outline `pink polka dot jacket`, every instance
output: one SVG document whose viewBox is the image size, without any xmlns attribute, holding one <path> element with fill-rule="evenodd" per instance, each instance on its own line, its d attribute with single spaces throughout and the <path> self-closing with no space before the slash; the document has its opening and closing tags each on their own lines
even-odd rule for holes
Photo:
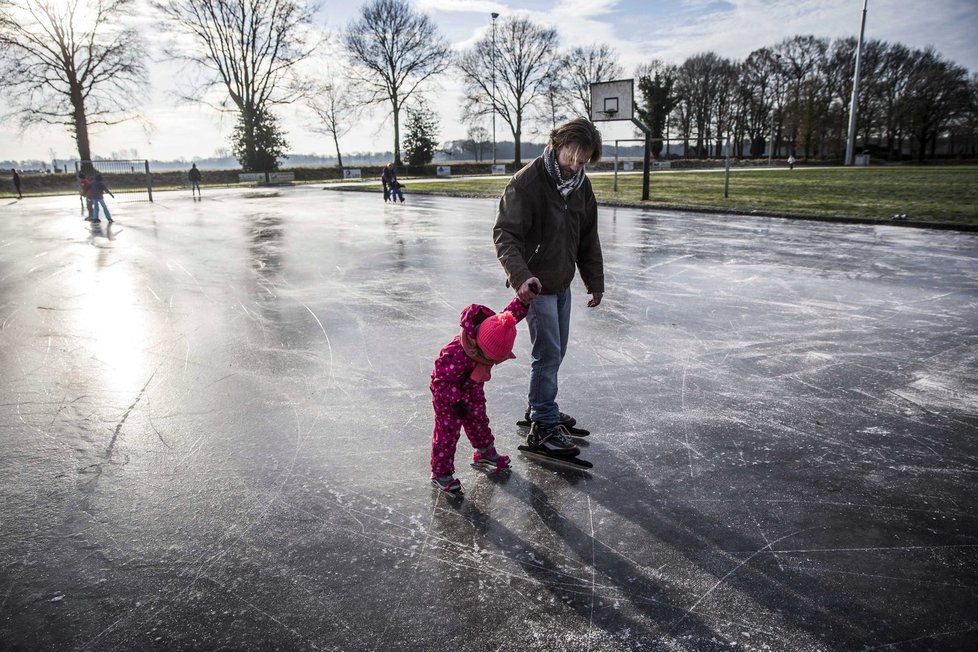
<svg viewBox="0 0 978 652">
<path fill-rule="evenodd" d="M 494 441 L 486 410 L 484 383 L 473 380 L 471 376 L 478 363 L 466 353 L 462 346 L 460 334 L 442 348 L 435 362 L 430 384 L 435 420 L 432 441 L 431 463 L 433 476 L 453 475 L 454 471 L 454 459 L 458 440 L 463 428 L 473 448 L 485 448 L 492 445 Z M 485 306 L 472 303 L 462 311 L 460 319 L 461 330 L 474 342 L 480 323 L 496 313 Z M 518 322 L 526 317 L 528 308 L 515 297 L 504 310 L 510 312 Z"/>
</svg>

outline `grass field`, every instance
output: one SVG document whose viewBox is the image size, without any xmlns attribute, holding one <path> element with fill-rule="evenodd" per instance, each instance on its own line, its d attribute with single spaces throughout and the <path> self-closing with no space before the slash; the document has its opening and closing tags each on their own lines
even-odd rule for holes
<svg viewBox="0 0 978 652">
<path fill-rule="evenodd" d="M 978 165 L 952 166 L 834 167 L 798 167 L 794 170 L 757 168 L 731 169 L 728 198 L 724 198 L 724 170 L 686 172 L 656 171 L 650 175 L 650 202 L 641 202 L 642 177 L 639 172 L 619 175 L 619 191 L 614 192 L 613 175 L 595 174 L 591 178 L 599 202 L 605 204 L 741 212 L 757 212 L 782 215 L 848 217 L 889 220 L 895 215 L 906 215 L 907 221 L 955 223 L 978 227 Z M 505 178 L 467 178 L 433 183 L 406 181 L 409 192 L 463 196 L 498 197 L 506 182 Z"/>
</svg>

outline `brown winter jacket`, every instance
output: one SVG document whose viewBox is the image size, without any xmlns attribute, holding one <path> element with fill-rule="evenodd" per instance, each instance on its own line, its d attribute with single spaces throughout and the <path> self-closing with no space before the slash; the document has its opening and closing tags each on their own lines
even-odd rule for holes
<svg viewBox="0 0 978 652">
<path fill-rule="evenodd" d="M 597 203 L 589 180 L 586 176 L 582 185 L 565 200 L 558 191 L 555 181 L 547 174 L 542 155 L 518 171 L 509 182 L 500 201 L 493 233 L 497 256 L 505 271 L 510 285 L 517 290 L 528 279 L 535 276 L 541 281 L 544 294 L 553 294 L 570 287 L 577 267 L 588 293 L 604 293 L 603 261 L 597 226 Z"/>
</svg>

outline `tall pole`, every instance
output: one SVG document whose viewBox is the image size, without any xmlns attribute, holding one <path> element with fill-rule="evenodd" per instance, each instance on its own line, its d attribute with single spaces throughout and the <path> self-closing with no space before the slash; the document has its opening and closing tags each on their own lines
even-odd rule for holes
<svg viewBox="0 0 978 652">
<path fill-rule="evenodd" d="M 850 116 L 845 161 L 845 165 L 849 166 L 853 165 L 857 122 L 858 98 L 860 80 L 861 62 L 867 11 L 868 0 L 864 0 L 864 6 L 862 11 L 861 26 L 857 45 L 852 93 L 850 107 Z"/>
<path fill-rule="evenodd" d="M 491 54 L 492 94 L 492 130 L 493 152 L 493 164 L 495 165 L 497 161 L 496 144 L 496 103 L 495 99 L 496 89 L 496 20 L 499 15 L 496 11 L 491 13 L 492 21 L 492 50 Z"/>
</svg>

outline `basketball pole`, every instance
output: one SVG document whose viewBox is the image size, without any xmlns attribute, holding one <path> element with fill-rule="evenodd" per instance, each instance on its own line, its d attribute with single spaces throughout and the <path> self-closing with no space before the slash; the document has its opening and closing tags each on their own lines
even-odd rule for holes
<svg viewBox="0 0 978 652">
<path fill-rule="evenodd" d="M 590 85 L 591 97 L 591 118 L 593 122 L 604 121 L 630 121 L 642 131 L 644 136 L 643 186 L 642 201 L 648 201 L 650 197 L 650 171 L 652 159 L 652 130 L 640 120 L 634 117 L 634 79 L 600 82 L 595 82 Z M 617 140 L 616 151 L 615 178 L 617 190 Z M 599 90 L 611 87 L 611 92 Z M 621 108 L 623 115 L 616 118 Z M 620 98 L 624 98 L 624 103 L 620 102 Z M 603 109 L 598 108 L 603 103 Z"/>
<path fill-rule="evenodd" d="M 631 121 L 643 132 L 645 141 L 644 148 L 643 177 L 642 201 L 648 201 L 650 198 L 650 178 L 652 139 L 652 134 L 651 129 L 638 119 L 633 117 Z"/>
</svg>

